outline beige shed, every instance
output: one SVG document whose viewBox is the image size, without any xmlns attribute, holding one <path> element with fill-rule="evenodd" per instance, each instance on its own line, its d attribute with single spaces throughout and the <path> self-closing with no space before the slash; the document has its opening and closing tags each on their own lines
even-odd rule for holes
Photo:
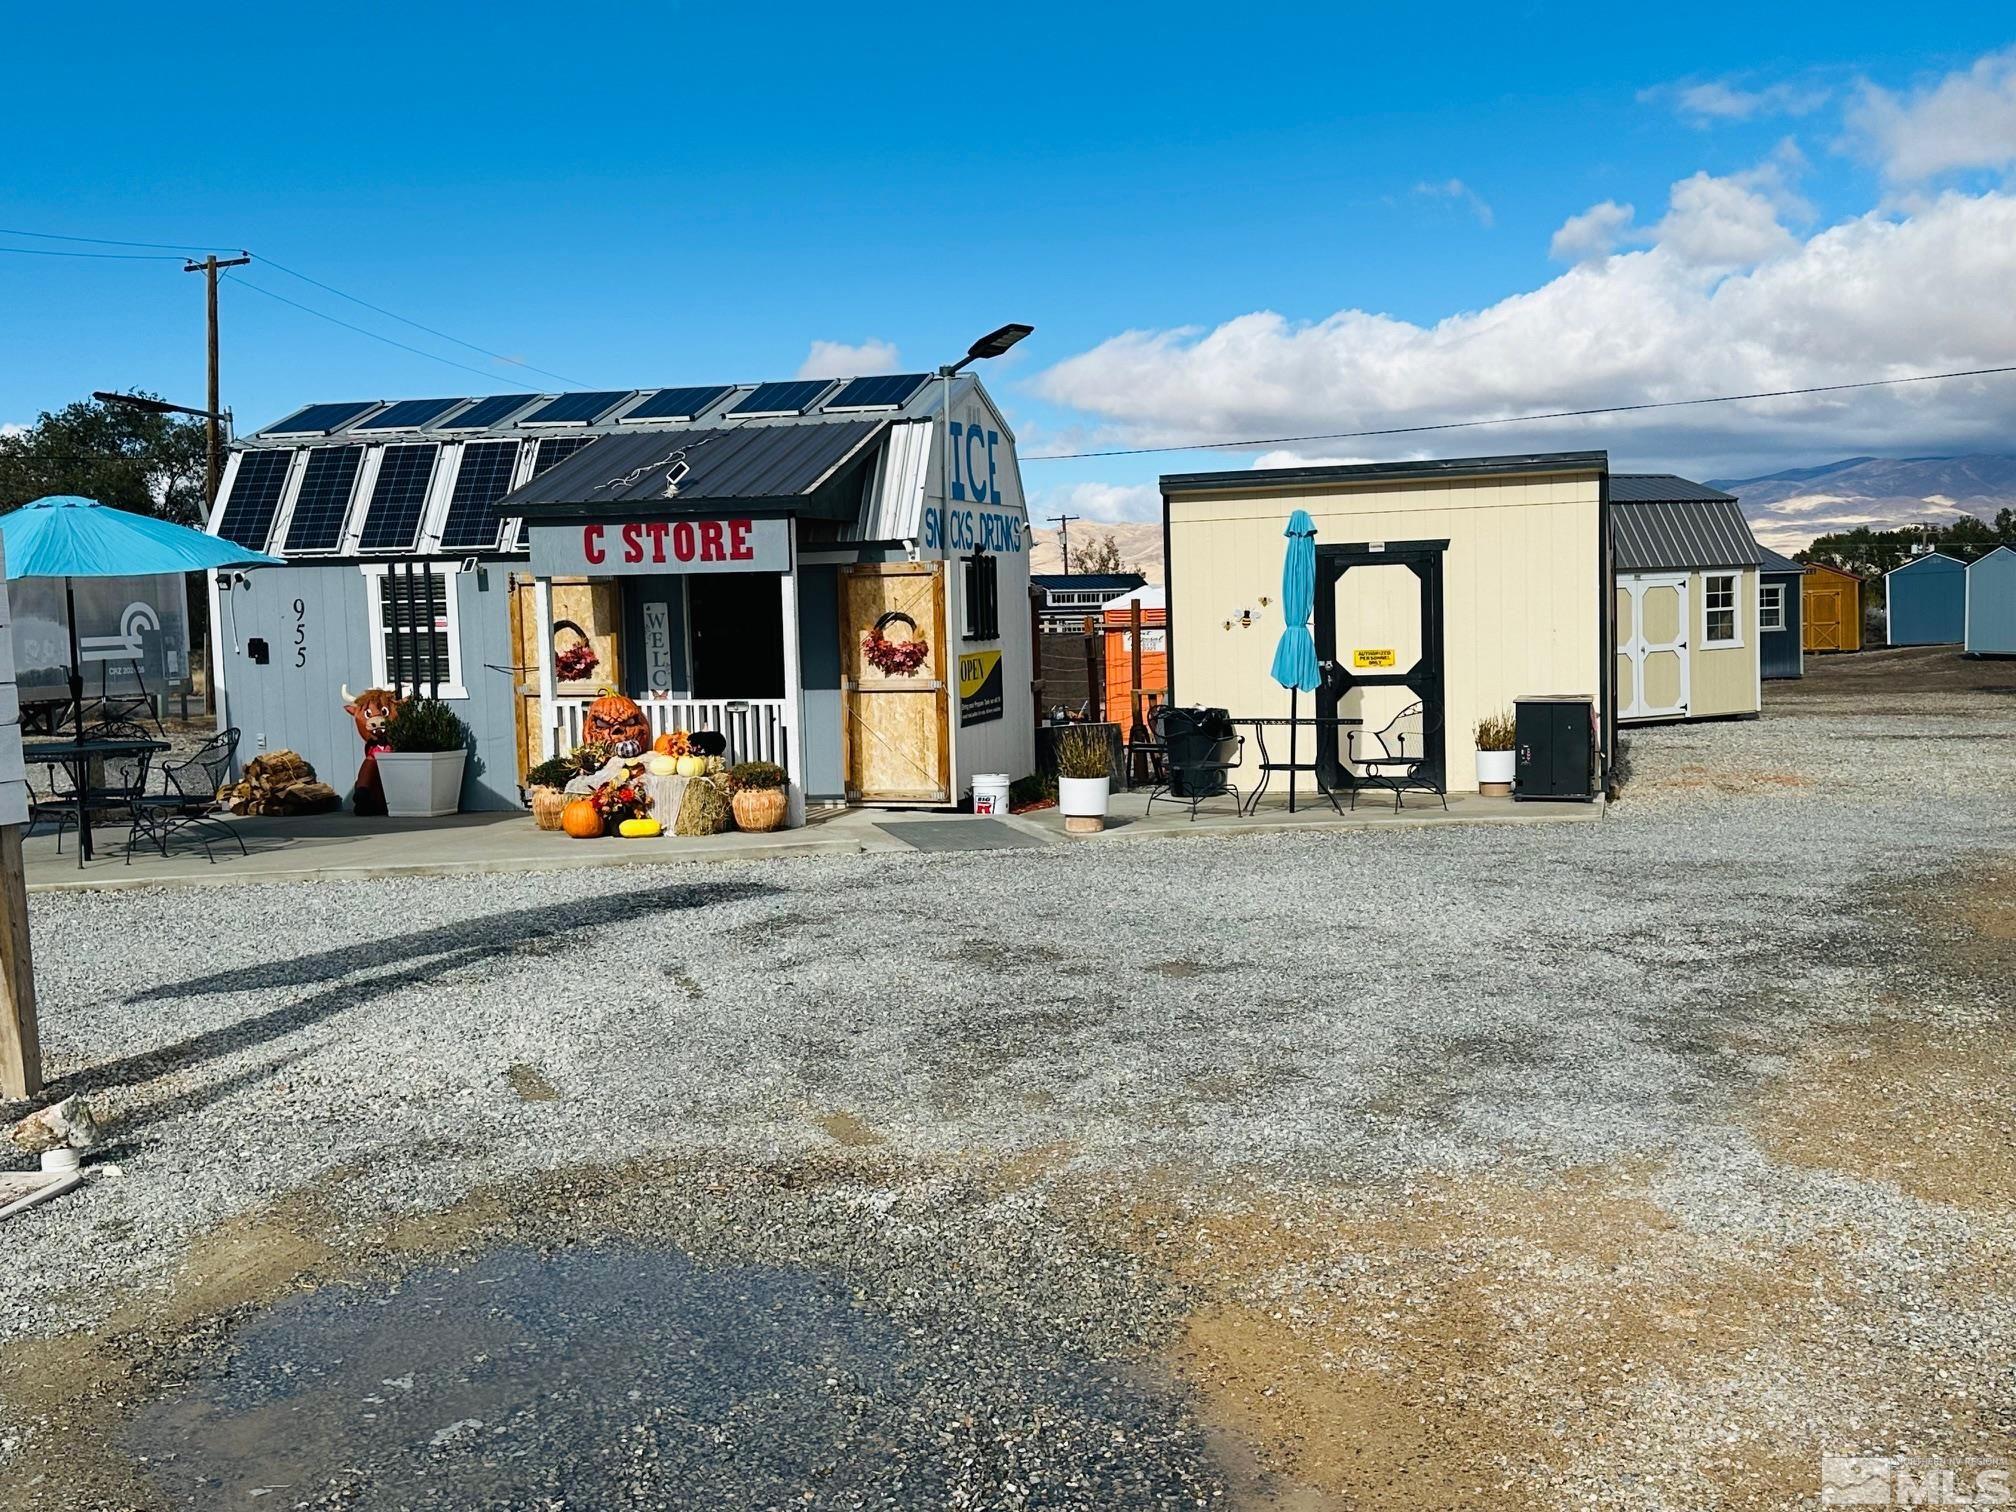
<svg viewBox="0 0 2016 1512">
<path fill-rule="evenodd" d="M 1226 708 L 1236 717 L 1286 716 L 1290 697 L 1268 674 L 1282 624 L 1280 599 L 1286 523 L 1294 509 L 1307 509 L 1316 526 L 1317 588 L 1312 623 L 1318 658 L 1354 673 L 1327 706 L 1375 731 L 1418 702 L 1413 721 L 1449 793 L 1476 791 L 1475 729 L 1482 718 L 1509 713 L 1517 697 L 1576 694 L 1593 700 L 1600 772 L 1607 776 L 1615 735 L 1606 453 L 1595 451 L 1398 463 L 1173 475 L 1161 478 L 1169 616 L 1168 665 L 1171 703 Z M 1329 778 L 1358 776 L 1346 738 L 1326 729 L 1317 733 L 1317 765 Z M 1257 752 L 1249 741 L 1241 786 L 1256 780 Z M 1302 713 L 1327 709 L 1321 696 L 1302 700 Z M 1304 792 L 1314 788 L 1313 774 L 1297 774 Z"/>
</svg>

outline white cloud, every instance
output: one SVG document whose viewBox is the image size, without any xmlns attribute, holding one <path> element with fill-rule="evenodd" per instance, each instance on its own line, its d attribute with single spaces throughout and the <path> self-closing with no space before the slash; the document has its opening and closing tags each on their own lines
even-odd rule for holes
<svg viewBox="0 0 2016 1512">
<path fill-rule="evenodd" d="M 1155 484 L 1119 485 L 1098 482 L 1079 482 L 1038 490 L 1031 499 L 1029 509 L 1031 523 L 1049 529 L 1052 517 L 1066 514 L 1100 522 L 1114 522 L 1159 519 L 1161 508 L 1160 490 Z"/>
<path fill-rule="evenodd" d="M 1416 184 L 1413 191 L 1416 195 L 1445 201 L 1467 207 L 1481 225 L 1488 229 L 1495 225 L 1495 217 L 1491 207 L 1478 193 L 1461 179 L 1453 177 L 1444 181 L 1431 182 L 1425 181 Z"/>
<path fill-rule="evenodd" d="M 797 373 L 798 378 L 831 378 L 893 373 L 899 370 L 899 349 L 892 343 L 871 337 L 857 345 L 816 339 L 811 343 L 808 354 Z"/>
<path fill-rule="evenodd" d="M 1101 443 L 1150 446 L 1351 431 L 1812 385 L 2012 362 L 2016 350 L 2016 195 L 1997 191 L 1932 195 L 1906 215 L 1872 211 L 1801 237 L 1781 217 L 1800 209 L 1779 164 L 1730 178 L 1696 175 L 1676 185 L 1666 212 L 1636 249 L 1577 264 L 1538 288 L 1427 325 L 1351 308 L 1308 322 L 1258 310 L 1211 327 L 1127 331 L 1053 367 L 1034 381 L 1042 396 L 1100 419 Z M 1719 470 L 1893 447 L 2002 449 L 2016 380 L 1989 378 L 1767 401 L 1297 447 L 1447 454 L 1552 445 L 1607 446 L 1634 465 L 1713 462 Z"/>
<path fill-rule="evenodd" d="M 1639 101 L 1649 103 L 1669 98 L 1681 115 L 1699 126 L 1721 121 L 1747 121 L 1760 118 L 1807 116 L 1827 103 L 1832 92 L 1820 84 L 1783 81 L 1753 89 L 1725 80 L 1666 85 L 1640 92 Z"/>
<path fill-rule="evenodd" d="M 1576 215 L 1570 216 L 1554 234 L 1550 244 L 1550 256 L 1558 260 L 1576 262 L 1609 255 L 1632 229 L 1635 213 L 1634 206 L 1605 200 Z"/>
<path fill-rule="evenodd" d="M 26 434 L 30 431 L 31 427 L 25 424 L 13 423 L 0 423 L 0 438 L 9 437 Z"/>
<path fill-rule="evenodd" d="M 1849 116 L 1850 132 L 1893 182 L 1918 182 L 1950 171 L 1970 169 L 2006 169 L 2016 165 L 2016 48 L 1983 57 L 1970 68 L 1900 94 L 1867 84 Z"/>
</svg>

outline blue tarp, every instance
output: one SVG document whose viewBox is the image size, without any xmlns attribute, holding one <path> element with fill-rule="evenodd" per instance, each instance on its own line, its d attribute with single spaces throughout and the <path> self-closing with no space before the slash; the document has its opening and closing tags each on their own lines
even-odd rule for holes
<svg viewBox="0 0 2016 1512">
<path fill-rule="evenodd" d="M 1284 532 L 1289 542 L 1284 560 L 1282 588 L 1282 611 L 1284 627 L 1276 648 L 1271 669 L 1272 678 L 1280 685 L 1291 690 L 1313 691 L 1320 685 L 1318 662 L 1308 623 L 1313 608 L 1315 572 L 1315 525 L 1307 512 L 1298 508 L 1292 514 Z"/>
<path fill-rule="evenodd" d="M 240 567 L 280 566 L 280 560 L 171 522 L 112 508 L 79 496 L 47 496 L 0 517 L 0 542 L 4 542 L 6 579 L 123 577 Z"/>
</svg>

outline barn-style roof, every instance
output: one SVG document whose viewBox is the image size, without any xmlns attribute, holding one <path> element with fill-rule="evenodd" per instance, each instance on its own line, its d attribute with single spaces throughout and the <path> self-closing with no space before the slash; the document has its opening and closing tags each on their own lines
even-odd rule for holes
<svg viewBox="0 0 2016 1512">
<path fill-rule="evenodd" d="M 1610 482 L 1616 569 L 1626 572 L 1758 567 L 1761 554 L 1734 496 L 1672 474 L 1612 474 Z"/>
</svg>

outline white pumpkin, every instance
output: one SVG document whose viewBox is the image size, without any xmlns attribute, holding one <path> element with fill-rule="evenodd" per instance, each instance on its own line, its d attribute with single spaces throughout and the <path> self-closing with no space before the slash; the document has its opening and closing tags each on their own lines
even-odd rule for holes
<svg viewBox="0 0 2016 1512">
<path fill-rule="evenodd" d="M 702 775 L 706 769 L 706 758 L 695 755 L 688 755 L 677 758 L 677 772 L 679 776 L 694 777 Z"/>
<path fill-rule="evenodd" d="M 652 775 L 662 777 L 672 776 L 678 772 L 680 763 L 678 758 L 661 754 L 653 754 L 646 762 L 647 771 Z"/>
</svg>

